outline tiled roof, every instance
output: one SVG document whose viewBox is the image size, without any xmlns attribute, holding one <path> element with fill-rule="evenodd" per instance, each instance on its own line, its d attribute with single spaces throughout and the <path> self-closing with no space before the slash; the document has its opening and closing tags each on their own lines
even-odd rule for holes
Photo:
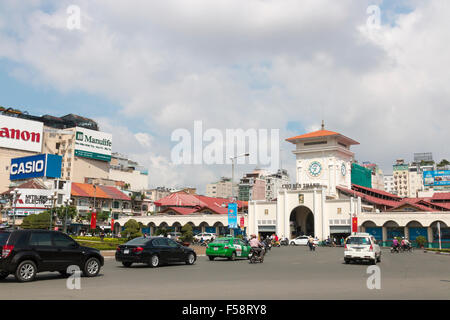
<svg viewBox="0 0 450 320">
<path fill-rule="evenodd" d="M 176 207 L 183 207 L 196 210 L 188 213 L 198 212 L 207 209 L 216 213 L 221 214 L 227 214 L 228 211 L 227 206 L 229 202 L 229 199 L 208 197 L 201 195 L 194 195 L 186 193 L 187 192 L 179 192 L 173 193 L 157 201 L 155 201 L 155 205 L 159 207 L 168 207 L 172 209 L 172 210 Z M 244 201 L 237 201 L 239 210 L 248 206 L 248 203 Z M 162 212 L 168 211 L 165 208 Z M 184 212 L 188 212 L 187 210 Z"/>
<path fill-rule="evenodd" d="M 446 192 L 444 193 L 434 193 L 432 197 L 433 202 L 435 200 L 446 200 L 450 202 L 450 192 Z"/>
<path fill-rule="evenodd" d="M 333 131 L 325 130 L 320 130 L 316 131 L 300 135 L 285 139 L 286 141 L 290 142 L 295 143 L 296 140 L 314 138 L 324 137 L 331 136 L 338 136 L 346 140 L 351 144 L 359 144 L 358 142 L 343 135 L 339 133 Z"/>
<path fill-rule="evenodd" d="M 92 197 L 108 199 L 121 200 L 130 201 L 131 199 L 125 194 L 116 188 L 111 186 L 106 186 L 98 185 L 94 188 L 93 184 L 77 183 L 72 183 L 71 190 L 71 195 L 81 197 Z"/>
<path fill-rule="evenodd" d="M 389 193 L 385 191 L 380 190 L 366 187 L 354 184 L 353 183 L 352 188 L 353 190 L 360 191 L 365 191 L 370 192 L 391 198 L 390 200 L 401 200 L 402 198 L 396 195 Z"/>
<path fill-rule="evenodd" d="M 285 139 L 288 140 L 286 141 L 301 139 L 317 137 L 332 136 L 336 135 L 340 135 L 339 133 L 331 131 L 325 130 L 320 130 L 316 131 L 293 137 Z"/>
<path fill-rule="evenodd" d="M 184 215 L 190 214 L 195 212 L 199 209 L 195 208 L 192 208 L 178 207 L 169 207 L 160 212 L 162 213 L 170 211 L 174 211 L 179 214 Z"/>
<path fill-rule="evenodd" d="M 349 194 L 355 197 L 361 197 L 362 200 L 370 204 L 378 205 L 380 206 L 384 206 L 388 208 L 392 208 L 397 206 L 399 203 L 399 201 L 388 200 L 371 196 L 361 192 L 349 189 L 343 187 L 337 186 L 336 188 L 341 191 L 347 194 Z"/>
</svg>

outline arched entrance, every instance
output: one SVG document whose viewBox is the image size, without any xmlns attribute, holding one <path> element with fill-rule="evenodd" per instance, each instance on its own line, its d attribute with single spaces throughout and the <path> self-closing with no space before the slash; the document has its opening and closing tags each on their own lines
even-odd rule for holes
<svg viewBox="0 0 450 320">
<path fill-rule="evenodd" d="M 290 222 L 290 237 L 293 238 L 302 235 L 308 235 L 315 236 L 314 231 L 314 215 L 312 211 L 308 207 L 304 206 L 298 206 L 291 211 L 289 222 Z"/>
</svg>

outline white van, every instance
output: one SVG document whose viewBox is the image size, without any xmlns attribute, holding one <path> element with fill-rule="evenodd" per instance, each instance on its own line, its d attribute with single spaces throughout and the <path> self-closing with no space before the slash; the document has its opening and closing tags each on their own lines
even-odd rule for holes
<svg viewBox="0 0 450 320">
<path fill-rule="evenodd" d="M 374 264 L 381 261 L 381 250 L 379 246 L 373 236 L 367 233 L 356 233 L 355 235 L 351 235 L 346 239 L 345 244 L 344 260 L 347 265 L 351 261 L 368 261 Z"/>
</svg>

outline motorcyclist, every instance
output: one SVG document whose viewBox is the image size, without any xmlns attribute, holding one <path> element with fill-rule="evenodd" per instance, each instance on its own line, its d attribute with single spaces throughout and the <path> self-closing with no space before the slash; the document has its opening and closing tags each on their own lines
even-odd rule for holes
<svg viewBox="0 0 450 320">
<path fill-rule="evenodd" d="M 402 241 L 402 246 L 404 250 L 408 250 L 410 247 L 410 242 L 405 238 L 403 238 Z"/>
<path fill-rule="evenodd" d="M 255 234 L 251 235 L 251 239 L 249 242 L 250 246 L 258 256 L 259 257 L 261 257 L 262 249 L 263 245 L 257 238 Z"/>
<path fill-rule="evenodd" d="M 398 240 L 395 238 L 393 240 L 393 248 L 397 250 L 398 250 L 399 244 Z"/>
</svg>

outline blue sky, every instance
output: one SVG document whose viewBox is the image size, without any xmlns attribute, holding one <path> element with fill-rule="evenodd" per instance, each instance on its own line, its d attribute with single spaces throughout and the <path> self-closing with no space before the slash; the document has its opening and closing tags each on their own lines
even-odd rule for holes
<svg viewBox="0 0 450 320">
<path fill-rule="evenodd" d="M 449 151 L 438 147 L 446 143 L 440 138 L 449 132 L 443 124 L 448 117 L 448 74 L 449 46 L 441 40 L 448 37 L 448 19 L 444 14 L 449 7 L 448 1 L 436 0 L 338 2 L 329 0 L 297 2 L 293 0 L 279 1 L 231 0 L 225 3 L 201 0 L 198 7 L 176 0 L 159 3 L 141 2 L 137 5 L 128 5 L 121 1 L 95 2 L 86 0 L 70 1 L 46 1 L 42 6 L 7 0 L 0 5 L 0 105 L 17 108 L 35 115 L 50 114 L 57 116 L 75 113 L 98 120 L 105 130 L 113 133 L 115 151 L 126 153 L 149 168 L 151 185 L 194 184 L 199 187 L 229 173 L 229 167 L 175 167 L 170 164 L 171 134 L 177 128 L 192 129 L 194 120 L 203 120 L 206 128 L 279 128 L 282 141 L 288 136 L 318 129 L 323 118 L 326 128 L 353 138 L 362 144 L 355 148 L 357 160 L 377 162 L 386 173 L 392 170 L 392 163 L 398 158 L 411 160 L 413 152 L 434 152 L 437 159 L 448 156 Z M 382 28 L 374 33 L 364 29 L 367 5 L 380 3 Z M 79 31 L 68 31 L 66 27 L 66 7 L 72 3 L 81 7 L 83 28 Z M 294 160 L 290 145 L 282 142 L 283 165 L 293 174 Z M 428 129 L 416 134 L 428 122 Z M 421 112 L 426 105 L 428 113 Z M 432 114 L 440 114 L 439 120 Z"/>
</svg>

